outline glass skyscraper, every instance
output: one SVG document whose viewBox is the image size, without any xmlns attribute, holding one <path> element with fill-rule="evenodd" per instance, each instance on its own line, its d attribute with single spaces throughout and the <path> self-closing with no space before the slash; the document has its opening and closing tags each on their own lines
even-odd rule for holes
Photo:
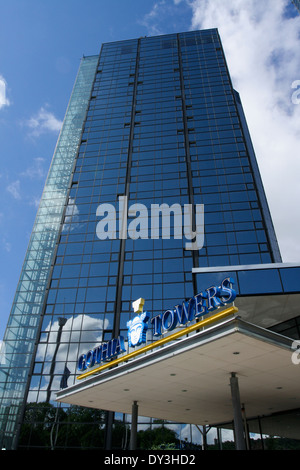
<svg viewBox="0 0 300 470">
<path fill-rule="evenodd" d="M 82 352 L 125 331 L 127 322 L 133 316 L 132 301 L 142 297 L 146 299 L 145 306 L 154 316 L 185 298 L 189 298 L 201 290 L 192 268 L 281 262 L 278 246 L 239 95 L 233 88 L 218 31 L 213 29 L 154 37 L 149 37 L 103 44 L 99 55 L 82 59 L 36 218 L 4 338 L 0 374 L 0 440 L 5 448 L 105 448 L 106 431 L 113 417 L 108 413 L 56 405 L 55 394 L 59 389 L 75 383 L 77 359 Z M 200 249 L 191 249 L 184 238 L 175 237 L 176 227 L 172 224 L 169 238 L 160 232 L 154 236 L 150 226 L 143 223 L 143 214 L 133 213 L 142 204 L 150 214 L 152 204 L 180 205 L 204 206 L 204 242 Z M 99 206 L 116 208 L 117 229 L 103 240 L 99 236 Z M 128 215 L 127 224 L 139 220 L 136 240 L 120 230 L 120 204 L 125 201 L 133 212 Z M 127 416 L 115 416 L 112 446 L 120 448 Z"/>
</svg>

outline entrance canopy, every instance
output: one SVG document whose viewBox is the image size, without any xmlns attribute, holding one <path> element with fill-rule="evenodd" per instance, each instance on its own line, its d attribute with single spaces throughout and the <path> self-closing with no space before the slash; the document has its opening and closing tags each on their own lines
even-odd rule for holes
<svg viewBox="0 0 300 470">
<path fill-rule="evenodd" d="M 300 365 L 292 363 L 292 346 L 293 340 L 242 320 L 238 317 L 231 318 L 168 344 L 136 357 L 129 361 L 81 380 L 76 384 L 57 393 L 57 400 L 64 403 L 131 414 L 133 402 L 137 402 L 140 416 L 202 425 L 207 424 L 214 424 L 231 421 L 233 417 L 230 383 L 230 374 L 235 373 L 238 378 L 241 402 L 245 405 L 247 417 L 269 414 L 300 407 Z"/>
</svg>

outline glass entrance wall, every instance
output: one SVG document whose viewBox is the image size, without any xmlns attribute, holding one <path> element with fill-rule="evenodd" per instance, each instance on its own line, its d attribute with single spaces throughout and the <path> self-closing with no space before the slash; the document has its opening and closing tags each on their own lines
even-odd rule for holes
<svg viewBox="0 0 300 470">
<path fill-rule="evenodd" d="M 254 451 L 257 450 L 300 450 L 300 410 L 296 409 L 290 411 L 251 418 L 244 420 L 244 432 L 246 449 Z M 233 422 L 230 423 L 224 423 L 219 426 L 210 428 L 207 437 L 207 450 L 235 450 Z"/>
</svg>

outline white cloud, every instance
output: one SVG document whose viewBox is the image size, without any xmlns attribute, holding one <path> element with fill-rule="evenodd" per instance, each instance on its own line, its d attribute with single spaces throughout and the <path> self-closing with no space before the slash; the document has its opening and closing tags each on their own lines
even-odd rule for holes
<svg viewBox="0 0 300 470">
<path fill-rule="evenodd" d="M 109 321 L 95 318 L 88 315 L 85 315 L 82 323 L 82 318 L 80 315 L 68 319 L 63 329 L 63 332 L 72 330 L 74 331 L 82 329 L 88 332 L 89 340 L 89 349 L 92 349 L 97 346 L 102 342 L 102 331 L 109 327 Z M 64 366 L 66 365 L 72 373 L 77 373 L 75 369 L 77 360 L 80 354 L 87 352 L 83 343 L 78 350 L 78 343 L 75 342 L 71 343 L 62 342 L 58 350 L 56 358 L 57 362 L 56 369 L 56 374 L 54 378 L 53 387 L 55 389 L 59 389 L 60 385 L 61 375 L 63 374 Z M 49 344 L 40 342 L 37 354 L 37 360 L 41 360 L 49 361 L 45 364 L 44 373 L 46 374 L 50 372 L 51 361 L 55 351 L 56 343 Z M 55 321 L 51 326 L 50 322 L 45 331 L 50 333 L 54 339 L 57 335 L 58 327 L 58 321 Z M 46 390 L 48 386 L 49 382 L 46 375 L 45 378 L 43 389 Z"/>
<path fill-rule="evenodd" d="M 37 209 L 39 207 L 40 201 L 40 197 L 32 197 L 29 203 L 30 205 L 35 207 Z"/>
<path fill-rule="evenodd" d="M 37 137 L 45 132 L 59 132 L 62 126 L 62 121 L 56 118 L 53 113 L 49 112 L 46 108 L 42 107 L 41 108 L 38 113 L 24 123 L 31 129 L 31 136 Z"/>
<path fill-rule="evenodd" d="M 9 184 L 6 188 L 9 193 L 16 199 L 20 199 L 21 198 L 20 191 L 20 181 L 18 180 L 15 181 Z"/>
<path fill-rule="evenodd" d="M 193 13 L 191 29 L 199 29 L 218 28 L 224 49 L 234 87 L 240 94 L 255 150 L 281 251 L 284 261 L 300 261 L 300 246 L 297 239 L 300 228 L 300 214 L 298 204 L 300 197 L 299 173 L 300 169 L 299 149 L 300 139 L 300 104 L 294 104 L 292 97 L 295 92 L 291 85 L 300 78 L 300 56 L 299 51 L 300 15 L 290 18 L 285 15 L 287 6 L 291 6 L 290 0 L 246 0 L 192 0 L 190 3 Z"/>
<path fill-rule="evenodd" d="M 43 165 L 45 159 L 40 157 L 34 159 L 34 161 L 33 165 L 29 167 L 24 171 L 21 174 L 22 177 L 24 177 L 32 179 L 44 179 L 46 173 L 42 165 Z"/>
<path fill-rule="evenodd" d="M 10 103 L 6 95 L 7 89 L 7 84 L 3 76 L 0 75 L 0 109 L 6 106 L 9 106 Z"/>
<path fill-rule="evenodd" d="M 147 28 L 149 36 L 150 35 L 157 35 L 162 34 L 162 31 L 158 25 L 159 17 L 164 14 L 165 8 L 165 0 L 159 0 L 154 3 L 154 4 L 152 8 L 149 13 L 145 14 L 143 18 L 140 22 L 141 24 Z"/>
<path fill-rule="evenodd" d="M 7 241 L 5 237 L 3 237 L 1 241 L 2 243 L 1 242 L 2 247 L 4 250 L 5 251 L 9 253 L 11 251 L 11 247 L 12 247 L 11 243 Z"/>
<path fill-rule="evenodd" d="M 146 28 L 147 34 L 152 36 L 155 35 L 166 34 L 166 28 L 172 32 L 186 28 L 186 18 L 187 12 L 190 13 L 189 0 L 155 0 L 153 3 L 150 11 L 143 16 L 139 23 Z M 178 25 L 182 22 L 182 26 Z"/>
</svg>

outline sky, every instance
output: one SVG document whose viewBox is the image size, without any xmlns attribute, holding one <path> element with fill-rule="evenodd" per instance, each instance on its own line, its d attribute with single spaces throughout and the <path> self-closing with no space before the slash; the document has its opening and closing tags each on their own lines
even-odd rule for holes
<svg viewBox="0 0 300 470">
<path fill-rule="evenodd" d="M 218 28 L 220 33 L 234 87 L 240 94 L 253 142 L 282 256 L 284 262 L 300 262 L 300 213 L 299 209 L 300 193 L 299 175 L 300 171 L 299 147 L 300 137 L 300 16 L 289 0 L 169 0 L 55 0 L 0 0 L 0 235 L 0 342 L 3 337 L 41 195 L 62 123 L 82 56 L 98 54 L 102 43 L 120 40 L 200 29 Z"/>
</svg>

